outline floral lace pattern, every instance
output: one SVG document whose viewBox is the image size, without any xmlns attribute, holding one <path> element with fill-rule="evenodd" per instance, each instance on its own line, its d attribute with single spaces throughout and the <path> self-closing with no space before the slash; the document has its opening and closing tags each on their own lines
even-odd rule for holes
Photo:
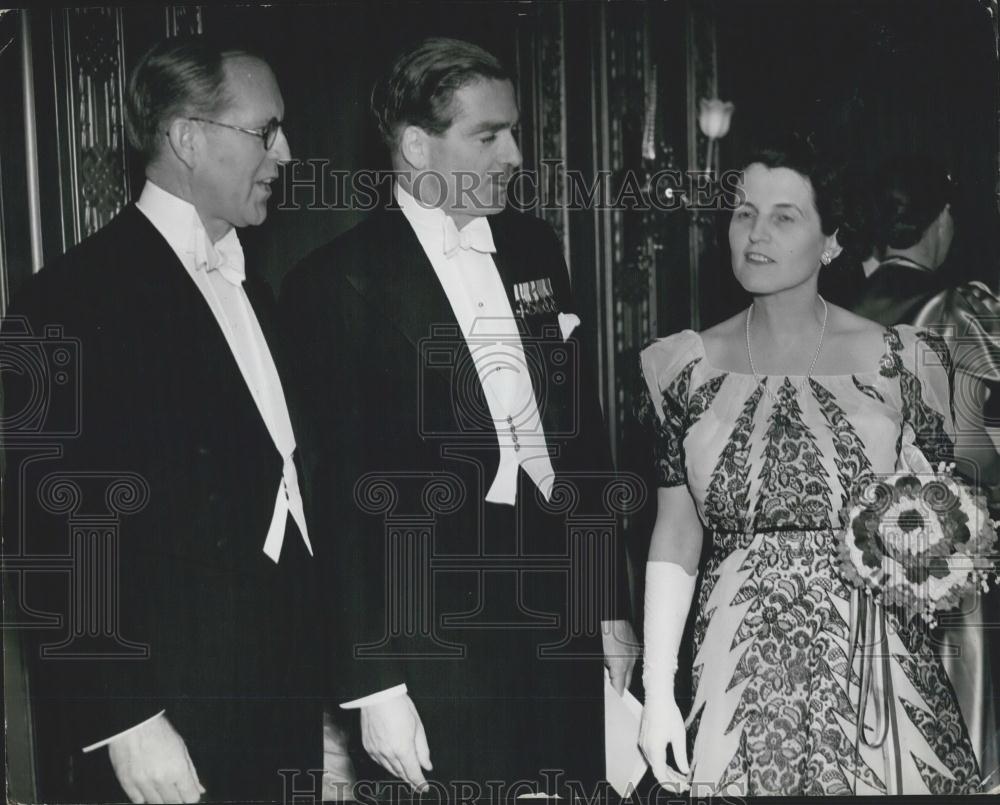
<svg viewBox="0 0 1000 805">
<path fill-rule="evenodd" d="M 762 486 L 756 501 L 754 523 L 756 527 L 782 526 L 817 527 L 829 524 L 831 490 L 823 472 L 815 437 L 802 421 L 802 414 L 795 389 L 787 377 L 777 393 L 778 401 L 772 412 L 765 437 L 765 447 L 760 475 Z"/>
<path fill-rule="evenodd" d="M 753 430 L 753 422 L 764 391 L 763 386 L 759 386 L 744 404 L 742 412 L 734 424 L 726 444 L 716 464 L 705 498 L 705 509 L 707 518 L 716 531 L 737 537 L 746 529 L 749 506 L 749 445 Z"/>
<path fill-rule="evenodd" d="M 653 400 L 653 393 L 647 388 L 643 388 L 638 395 L 636 415 L 639 422 L 652 431 L 654 454 L 655 477 L 659 485 L 665 487 L 680 485 L 685 482 L 683 439 L 689 421 L 688 408 L 688 390 L 691 374 L 697 361 L 692 361 L 680 372 L 667 389 L 657 395 L 660 399 L 659 403 Z M 657 406 L 661 409 L 664 417 L 663 422 L 656 413 Z"/>
<path fill-rule="evenodd" d="M 818 572 L 829 560 L 811 544 L 819 531 L 780 531 L 764 533 L 741 567 L 746 579 L 731 603 L 732 608 L 749 605 L 735 633 L 730 651 L 743 651 L 726 690 L 743 686 L 741 696 L 727 730 L 744 729 L 752 758 L 748 783 L 750 794 L 851 794 L 849 777 L 838 768 L 840 760 L 853 757 L 858 770 L 874 788 L 882 785 L 875 772 L 855 756 L 852 738 L 832 715 L 850 719 L 853 710 L 846 694 L 847 657 L 841 645 L 849 638 L 849 627 L 834 604 L 834 598 L 847 599 L 845 584 L 831 574 Z"/>
<path fill-rule="evenodd" d="M 939 763 L 949 770 L 950 778 L 936 772 L 927 763 L 921 771 L 930 792 L 938 794 L 968 794 L 977 792 L 980 784 L 979 768 L 975 758 L 963 750 L 969 743 L 968 731 L 957 708 L 936 709 L 932 712 L 904 699 L 903 704 L 907 717 L 918 729 L 934 752 Z M 909 642 L 910 653 L 896 655 L 894 659 L 925 702 L 932 703 L 946 696 L 952 688 L 942 666 L 934 661 L 933 650 L 928 634 L 920 629 L 912 629 Z"/>
<path fill-rule="evenodd" d="M 812 390 L 827 423 L 833 435 L 833 445 L 836 455 L 834 460 L 839 476 L 840 485 L 843 491 L 839 508 L 846 506 L 849 500 L 872 476 L 871 464 L 864 451 L 864 446 L 850 425 L 845 413 L 837 404 L 832 394 L 815 381 L 810 381 Z"/>
</svg>

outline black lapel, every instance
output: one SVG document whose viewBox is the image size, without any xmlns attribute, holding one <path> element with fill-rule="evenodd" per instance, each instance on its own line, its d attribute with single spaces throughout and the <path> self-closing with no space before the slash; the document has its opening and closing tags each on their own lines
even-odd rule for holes
<svg viewBox="0 0 1000 805">
<path fill-rule="evenodd" d="M 525 219 L 525 215 L 506 210 L 490 219 L 496 250 L 494 259 L 513 311 L 517 313 L 514 289 L 517 284 L 550 279 L 555 300 L 561 305 L 568 303 L 561 291 L 563 266 L 546 264 L 541 253 L 545 244 L 538 241 L 538 225 Z M 532 338 L 551 338 L 554 332 L 553 327 L 558 321 L 555 312 L 520 316 L 522 333 L 526 330 Z"/>
<path fill-rule="evenodd" d="M 518 316 L 514 288 L 515 284 L 545 278 L 546 272 L 560 268 L 555 266 L 538 266 L 534 246 L 519 215 L 509 209 L 489 219 L 496 249 L 494 260 L 516 318 L 525 352 L 536 351 L 536 360 L 526 354 L 526 361 L 535 396 L 546 432 L 551 432 L 549 417 L 552 411 L 548 376 L 543 374 L 548 361 L 547 345 L 552 339 L 558 324 L 555 314 Z M 537 355 L 539 349 L 545 354 Z"/>
<path fill-rule="evenodd" d="M 246 279 L 243 284 L 244 290 L 260 325 L 262 331 L 268 344 L 272 343 L 275 333 L 275 307 L 274 298 L 269 285 L 248 266 L 247 270 Z"/>
<path fill-rule="evenodd" d="M 169 341 L 169 350 L 173 353 L 200 356 L 197 365 L 202 381 L 210 385 L 207 389 L 198 382 L 192 384 L 192 393 L 219 401 L 229 399 L 242 406 L 250 406 L 266 435 L 266 427 L 222 330 L 207 302 L 168 243 L 145 216 L 133 205 L 128 205 L 119 216 L 125 237 L 133 243 L 125 252 L 142 256 L 129 266 L 133 291 L 141 302 L 143 326 L 149 336 Z"/>
<path fill-rule="evenodd" d="M 373 228 L 367 251 L 368 265 L 360 265 L 348 275 L 348 279 L 358 292 L 380 309 L 391 324 L 418 350 L 433 336 L 436 340 L 445 334 L 462 339 L 459 325 L 447 297 L 420 243 L 403 213 L 397 207 L 377 213 L 371 224 Z"/>
<path fill-rule="evenodd" d="M 348 280 L 358 293 L 382 313 L 387 325 L 399 331 L 414 349 L 413 362 L 419 362 L 419 372 L 426 372 L 421 381 L 428 384 L 426 388 L 441 404 L 429 415 L 442 427 L 437 431 L 448 442 L 487 441 L 495 447 L 495 433 L 491 425 L 484 427 L 483 414 L 489 420 L 488 408 L 479 383 L 470 387 L 462 383 L 472 365 L 472 357 L 446 294 L 412 227 L 398 207 L 378 212 L 364 225 L 373 227 L 366 235 L 359 262 L 347 275 Z M 456 398 L 471 391 L 476 396 L 471 400 Z M 471 411 L 477 414 L 472 416 L 460 416 Z"/>
<path fill-rule="evenodd" d="M 523 263 L 518 252 L 518 245 L 515 239 L 511 237 L 505 215 L 502 213 L 489 219 L 491 231 L 496 249 L 493 258 L 509 301 L 512 311 L 516 312 L 515 299 L 513 291 L 515 283 L 521 281 L 521 273 L 523 269 Z"/>
</svg>

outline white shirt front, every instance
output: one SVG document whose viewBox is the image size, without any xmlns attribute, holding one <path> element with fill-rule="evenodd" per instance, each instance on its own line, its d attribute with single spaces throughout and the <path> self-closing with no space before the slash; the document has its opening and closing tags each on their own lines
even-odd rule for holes
<svg viewBox="0 0 1000 805">
<path fill-rule="evenodd" d="M 263 546 L 264 553 L 275 562 L 279 561 L 287 517 L 291 515 L 299 529 L 308 551 L 312 553 L 293 456 L 296 446 L 282 386 L 269 348 L 241 281 L 244 275 L 244 256 L 235 228 L 214 244 L 210 241 L 194 206 L 147 181 L 136 206 L 163 236 L 184 266 L 211 310 L 219 325 L 283 462 L 283 474 L 279 483 L 272 521 Z"/>
<path fill-rule="evenodd" d="M 286 402 L 275 364 L 255 314 L 241 282 L 244 275 L 244 256 L 235 228 L 212 245 L 194 206 L 147 181 L 136 205 L 165 239 L 185 268 L 214 315 L 276 447 L 283 460 L 283 473 L 278 485 L 272 520 L 263 542 L 263 551 L 275 564 L 279 561 L 288 515 L 295 520 L 310 555 L 312 550 L 304 515 L 304 508 L 293 458 L 296 446 Z M 162 712 L 121 733 L 87 747 L 83 751 L 88 752 L 103 746 L 161 715 Z"/>
<path fill-rule="evenodd" d="M 413 229 L 445 292 L 469 350 L 486 397 L 500 449 L 500 460 L 495 478 L 485 498 L 488 502 L 512 505 L 516 502 L 518 466 L 522 467 L 548 501 L 551 495 L 554 474 L 517 322 L 492 255 L 493 243 L 488 217 L 477 217 L 460 231 L 463 236 L 474 232 L 481 248 L 445 247 L 455 239 L 447 231 L 456 229 L 454 223 L 440 208 L 426 208 L 397 184 L 396 195 L 401 210 Z"/>
</svg>

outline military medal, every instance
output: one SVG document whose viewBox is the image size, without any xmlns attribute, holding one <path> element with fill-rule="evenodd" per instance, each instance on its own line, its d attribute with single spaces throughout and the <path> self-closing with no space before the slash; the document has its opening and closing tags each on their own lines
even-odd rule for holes
<svg viewBox="0 0 1000 805">
<path fill-rule="evenodd" d="M 514 284 L 515 310 L 516 315 L 523 317 L 533 315 L 558 312 L 558 306 L 555 299 L 550 278 L 542 278 Z"/>
</svg>

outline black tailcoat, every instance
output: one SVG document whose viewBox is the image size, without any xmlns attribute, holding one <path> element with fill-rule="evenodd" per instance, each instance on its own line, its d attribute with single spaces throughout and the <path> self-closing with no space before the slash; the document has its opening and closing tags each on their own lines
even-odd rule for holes
<svg viewBox="0 0 1000 805">
<path fill-rule="evenodd" d="M 541 768 L 558 769 L 570 779 L 593 782 L 604 775 L 601 618 L 625 617 L 624 554 L 606 493 L 612 474 L 595 379 L 581 336 L 587 321 L 564 342 L 557 313 L 576 313 L 561 248 L 550 228 L 538 219 L 508 210 L 489 219 L 497 250 L 494 259 L 515 311 L 515 285 L 548 278 L 554 306 L 521 315 L 521 337 L 556 477 L 556 488 L 548 504 L 521 469 L 515 507 L 484 502 L 501 456 L 495 428 L 466 344 L 445 293 L 411 226 L 397 207 L 381 211 L 304 260 L 286 279 L 280 306 L 295 370 L 299 432 L 308 483 L 307 510 L 325 537 L 337 545 L 327 577 L 336 603 L 336 632 L 330 636 L 342 656 L 341 700 L 350 700 L 405 682 L 427 732 L 436 781 L 537 780 Z"/>
<path fill-rule="evenodd" d="M 318 609 L 313 598 L 315 565 L 290 519 L 279 565 L 262 554 L 283 464 L 211 309 L 166 241 L 133 205 L 108 225 L 41 271 L 22 289 L 5 324 L 6 339 L 26 318 L 37 337 L 54 324 L 79 356 L 79 373 L 46 386 L 47 421 L 79 418 L 79 435 L 49 439 L 42 424 L 37 444 L 56 444 L 62 456 L 27 462 L 32 450 L 17 447 L 38 423 L 7 428 L 4 553 L 35 556 L 41 568 L 54 568 L 52 557 L 73 553 L 70 525 L 116 511 L 117 542 L 112 554 L 118 581 L 110 585 L 116 633 L 112 638 L 80 638 L 52 657 L 41 657 L 43 644 L 61 642 L 81 610 L 66 572 L 45 572 L 21 577 L 21 609 L 66 616 L 58 629 L 31 631 L 30 679 L 42 797 L 85 801 L 120 799 L 105 748 L 84 756 L 79 748 L 115 734 L 162 709 L 185 741 L 210 800 L 280 799 L 284 788 L 279 768 L 321 768 L 321 705 L 315 698 L 320 681 Z M 248 269 L 245 287 L 280 367 L 269 288 Z M 8 418 L 31 398 L 33 377 L 7 363 L 3 377 Z M 77 505 L 60 507 L 45 479 L 59 476 L 81 489 Z M 117 475 L 130 479 L 123 500 L 106 492 L 106 478 Z M 127 497 L 149 498 L 133 512 Z M 127 655 L 110 660 L 109 650 Z"/>
</svg>

